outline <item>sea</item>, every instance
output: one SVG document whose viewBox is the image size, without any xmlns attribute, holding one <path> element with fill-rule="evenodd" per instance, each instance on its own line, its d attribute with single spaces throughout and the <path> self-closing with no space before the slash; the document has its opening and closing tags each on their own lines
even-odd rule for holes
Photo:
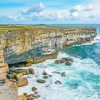
<svg viewBox="0 0 100 100">
<path fill-rule="evenodd" d="M 94 40 L 87 44 L 81 45 L 76 45 L 65 50 L 59 52 L 57 59 L 59 59 L 63 58 L 64 57 L 69 57 L 73 58 L 74 63 L 70 66 L 68 66 L 64 64 L 55 64 L 55 61 L 56 59 L 50 60 L 48 60 L 42 63 L 36 64 L 34 64 L 28 68 L 33 68 L 35 71 L 35 75 L 33 75 L 23 76 L 26 77 L 28 79 L 29 83 L 27 86 L 21 87 L 18 90 L 18 94 L 21 95 L 24 93 L 32 94 L 32 87 L 34 87 L 34 85 L 37 89 L 37 93 L 41 96 L 35 100 L 100 100 L 100 24 L 70 24 L 72 25 L 68 24 L 66 25 L 61 25 L 63 26 L 92 26 L 96 27 L 97 31 L 97 35 Z M 37 83 L 36 80 L 38 79 L 42 79 L 43 77 L 42 73 L 44 72 L 45 70 L 51 77 L 50 76 L 47 80 L 46 78 L 46 83 L 42 84 Z M 66 73 L 66 77 L 62 77 L 59 73 L 61 73 L 64 72 Z M 55 84 L 55 80 L 56 81 L 58 80 L 63 84 Z"/>
</svg>

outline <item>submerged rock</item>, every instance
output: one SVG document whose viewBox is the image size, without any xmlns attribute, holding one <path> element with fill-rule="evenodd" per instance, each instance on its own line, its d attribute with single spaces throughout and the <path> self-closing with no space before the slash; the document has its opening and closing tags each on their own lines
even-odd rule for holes
<svg viewBox="0 0 100 100">
<path fill-rule="evenodd" d="M 34 95 L 34 99 L 35 97 L 36 99 L 40 97 L 40 95 Z"/>
<path fill-rule="evenodd" d="M 43 79 L 47 79 L 49 77 L 45 75 L 44 77 L 43 75 Z"/>
<path fill-rule="evenodd" d="M 46 81 L 47 80 L 40 79 L 35 82 L 41 83 L 45 83 Z"/>
<path fill-rule="evenodd" d="M 51 73 L 60 74 L 62 73 L 55 71 L 54 71 Z"/>
</svg>

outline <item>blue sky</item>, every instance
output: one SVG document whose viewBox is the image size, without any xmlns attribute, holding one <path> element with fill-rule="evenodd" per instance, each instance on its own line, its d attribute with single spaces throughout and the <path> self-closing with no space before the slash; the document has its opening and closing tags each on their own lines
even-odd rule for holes
<svg viewBox="0 0 100 100">
<path fill-rule="evenodd" d="M 100 0 L 0 0 L 0 24 L 88 24 L 93 23 L 95 24 L 100 23 Z"/>
</svg>

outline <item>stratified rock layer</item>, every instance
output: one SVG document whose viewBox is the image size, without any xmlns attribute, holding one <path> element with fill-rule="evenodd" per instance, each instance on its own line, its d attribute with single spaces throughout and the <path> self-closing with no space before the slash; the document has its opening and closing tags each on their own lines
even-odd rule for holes
<svg viewBox="0 0 100 100">
<path fill-rule="evenodd" d="M 70 27 L 52 26 L 12 26 L 8 25 L 10 26 L 0 26 L 0 49 L 3 49 L 4 53 L 4 57 L 6 62 L 9 64 L 21 62 L 23 62 L 27 60 L 25 59 L 32 58 L 36 59 L 34 58 L 42 57 L 43 55 L 43 59 L 41 59 L 33 61 L 33 63 L 36 62 L 40 62 L 45 60 L 45 56 L 49 55 L 55 52 L 70 46 L 77 44 L 82 44 L 89 41 L 93 40 L 96 35 L 96 28 L 92 27 Z M 57 57 L 55 56 L 53 57 L 49 57 L 52 58 Z"/>
</svg>

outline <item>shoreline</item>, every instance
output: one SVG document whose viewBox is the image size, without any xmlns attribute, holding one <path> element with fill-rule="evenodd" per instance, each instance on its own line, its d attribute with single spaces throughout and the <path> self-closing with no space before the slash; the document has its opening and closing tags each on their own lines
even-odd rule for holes
<svg viewBox="0 0 100 100">
<path fill-rule="evenodd" d="M 26 61 L 22 62 L 15 63 L 9 64 L 8 63 L 9 67 L 14 67 L 12 66 L 19 67 L 25 67 L 26 66 L 27 67 L 32 65 L 33 64 L 37 64 L 45 61 L 49 59 L 53 59 L 57 58 L 58 52 L 61 51 L 65 50 L 66 49 L 71 48 L 71 47 L 79 45 L 80 47 L 80 45 L 84 45 L 92 42 L 90 41 L 82 41 L 78 42 L 75 42 L 68 45 L 67 43 L 67 45 L 63 47 L 64 48 L 59 50 L 59 51 L 56 51 L 50 54 L 38 57 L 32 58 L 31 57 L 26 59 Z M 91 39 L 94 40 L 94 39 L 95 38 Z"/>
<path fill-rule="evenodd" d="M 39 72 L 43 73 L 43 72 L 41 72 L 40 70 L 44 71 L 46 69 L 46 66 L 45 67 L 42 67 L 43 66 L 42 63 L 46 62 L 46 61 L 44 61 L 40 63 L 36 63 L 36 65 L 38 65 L 38 66 L 36 66 L 36 67 L 34 66 L 34 64 L 31 67 L 25 67 L 26 66 L 22 67 L 22 68 L 21 67 L 19 69 L 21 68 L 22 69 L 22 68 L 29 69 L 29 68 L 32 68 L 35 69 L 36 67 L 38 68 L 39 67 L 40 68 L 40 70 L 37 69 L 37 70 L 35 70 L 36 71 L 38 70 Z M 36 75 L 26 75 L 26 76 L 23 76 L 23 79 L 24 77 L 27 77 L 29 81 L 33 77 L 37 78 L 37 74 Z M 29 87 L 27 85 L 23 87 L 20 87 L 18 88 L 18 92 L 21 88 L 24 88 L 27 87 L 27 89 L 29 89 L 29 91 L 31 91 L 29 94 L 33 93 L 30 89 L 33 87 L 30 87 L 30 86 Z M 19 98 L 22 98 L 23 97 L 23 94 L 18 93 Z M 51 74 L 53 71 L 50 72 L 50 70 L 48 71 L 48 74 L 52 75 Z M 35 86 L 36 82 L 35 82 L 35 85 L 33 81 L 33 86 Z M 43 87 L 42 88 L 40 88 L 40 90 L 43 89 Z M 55 61 L 55 58 L 53 59 Z M 39 92 L 39 89 L 38 89 L 38 92 Z M 44 90 L 44 91 L 47 91 L 47 90 Z M 40 95 L 43 95 L 40 93 Z M 41 100 L 41 99 L 38 99 L 38 100 Z M 50 60 L 50 59 L 47 59 Z M 40 65 L 37 64 L 40 64 Z M 40 77 L 41 77 L 41 74 Z M 20 99 L 17 99 L 20 100 Z M 57 54 L 58 55 L 58 53 Z M 68 76 L 70 76 L 68 75 Z M 45 84 L 43 86 L 45 85 Z M 38 87 L 38 86 L 36 85 Z M 29 88 L 30 87 L 30 89 Z M 34 99 L 34 100 L 36 100 Z M 80 44 L 79 44 L 80 45 Z M 71 47 L 72 47 L 72 46 Z M 57 57 L 56 58 L 57 58 Z M 40 67 L 39 66 L 40 66 Z M 34 67 L 35 67 L 35 68 Z M 41 79 L 41 78 L 40 78 Z M 36 81 L 36 80 L 35 80 Z M 30 84 L 30 83 L 29 83 Z M 45 87 L 44 88 L 45 88 Z M 19 89 L 20 88 L 20 89 Z M 21 99 L 22 100 L 22 99 Z"/>
</svg>

